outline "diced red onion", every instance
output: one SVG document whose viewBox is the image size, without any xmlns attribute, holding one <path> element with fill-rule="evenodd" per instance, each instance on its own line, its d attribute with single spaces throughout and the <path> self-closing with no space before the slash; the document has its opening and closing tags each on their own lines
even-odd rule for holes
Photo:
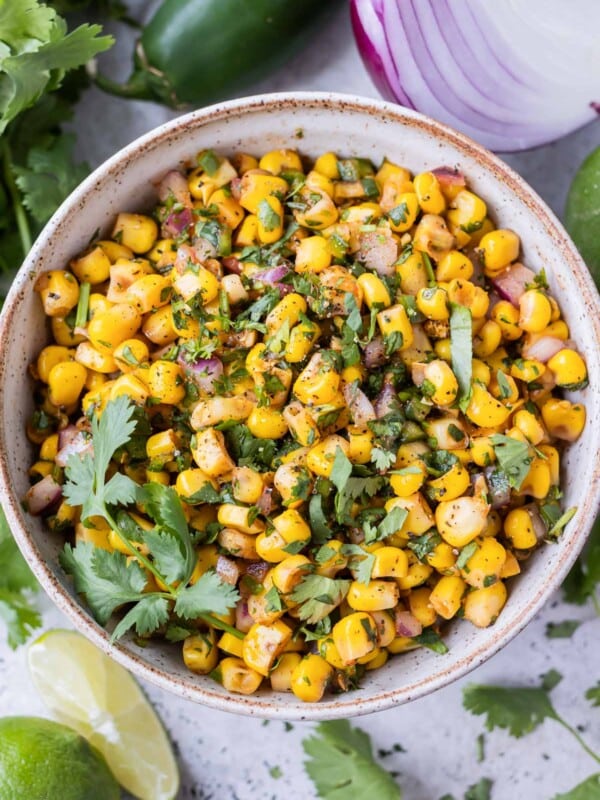
<svg viewBox="0 0 600 800">
<path fill-rule="evenodd" d="M 69 425 L 60 431 L 59 430 L 58 451 L 54 462 L 61 467 L 66 467 L 69 456 L 73 454 L 78 454 L 82 456 L 87 452 L 93 453 L 93 446 L 91 438 L 87 436 L 81 431 L 73 425 Z"/>
<path fill-rule="evenodd" d="M 492 279 L 492 284 L 502 299 L 507 300 L 516 307 L 518 307 L 520 298 L 526 290 L 527 286 L 534 283 L 535 273 L 521 264 L 517 262 L 508 267 L 504 270 L 496 277 Z"/>
<path fill-rule="evenodd" d="M 418 0 L 351 0 L 351 17 L 358 48 L 375 84 L 385 98 L 416 109 L 465 133 L 489 148 L 500 151 L 522 150 L 552 141 L 596 118 L 595 104 L 598 100 L 598 71 L 589 69 L 590 53 L 595 52 L 600 13 L 597 4 L 588 4 L 585 14 L 573 14 L 570 4 L 553 5 L 552 24 L 540 25 L 540 17 L 545 7 L 542 3 L 491 3 L 445 0 L 422 2 Z M 578 75 L 576 90 L 572 79 L 570 75 Z"/>
<path fill-rule="evenodd" d="M 256 504 L 256 506 L 261 514 L 265 515 L 269 515 L 273 508 L 273 486 L 265 486 Z"/>
<path fill-rule="evenodd" d="M 192 207 L 192 201 L 187 179 L 183 173 L 177 170 L 171 170 L 162 178 L 158 185 L 158 196 L 160 201 L 164 203 L 170 198 L 174 198 L 176 202 L 187 207 Z"/>
<path fill-rule="evenodd" d="M 538 542 L 540 542 L 545 538 L 547 531 L 546 526 L 541 517 L 538 506 L 533 502 L 522 507 L 529 515 L 531 520 L 532 526 Z"/>
<path fill-rule="evenodd" d="M 223 581 L 235 586 L 240 576 L 240 568 L 236 562 L 224 555 L 219 555 L 215 569 L 216 572 Z"/>
<path fill-rule="evenodd" d="M 250 276 L 253 282 L 275 287 L 279 289 L 280 293 L 285 294 L 291 292 L 293 287 L 289 284 L 282 282 L 291 270 L 288 264 L 281 264 L 279 265 L 255 272 Z"/>
<path fill-rule="evenodd" d="M 395 611 L 395 622 L 397 635 L 412 638 L 421 635 L 423 626 L 409 611 Z"/>
<path fill-rule="evenodd" d="M 217 249 L 215 245 L 203 237 L 198 237 L 194 239 L 193 248 L 194 254 L 197 262 L 202 263 L 210 259 L 214 259 L 217 254 Z"/>
<path fill-rule="evenodd" d="M 253 561 L 247 562 L 245 569 L 245 573 L 249 575 L 258 582 L 262 583 L 267 573 L 271 567 L 270 563 L 260 560 L 262 561 Z"/>
<path fill-rule="evenodd" d="M 175 237 L 179 236 L 186 231 L 194 222 L 194 217 L 190 208 L 184 208 L 179 210 L 171 212 L 162 224 L 161 228 L 161 232 L 164 238 Z"/>
<path fill-rule="evenodd" d="M 49 510 L 59 503 L 62 496 L 62 488 L 60 484 L 56 482 L 51 475 L 47 475 L 41 480 L 30 488 L 25 497 L 25 503 L 30 514 L 37 515 Z"/>
<path fill-rule="evenodd" d="M 247 633 L 254 623 L 254 621 L 249 612 L 247 601 L 242 599 L 236 604 L 236 614 L 235 627 L 242 632 Z"/>
<path fill-rule="evenodd" d="M 359 250 L 356 257 L 369 269 L 375 270 L 379 275 L 390 276 L 394 274 L 395 270 L 394 264 L 398 257 L 398 247 L 397 243 L 391 235 L 386 235 L 383 230 L 379 230 L 366 232 L 361 234 L 359 240 Z"/>
<path fill-rule="evenodd" d="M 511 490 L 507 480 L 501 481 L 494 478 L 497 469 L 493 467 L 487 467 L 484 471 L 486 478 L 487 488 L 491 507 L 495 510 L 507 506 L 511 500 Z"/>
<path fill-rule="evenodd" d="M 237 257 L 231 256 L 223 257 L 221 261 L 224 268 L 227 273 L 240 274 L 242 273 L 242 267 L 241 263 Z"/>
<path fill-rule="evenodd" d="M 522 357 L 529 359 L 533 359 L 545 363 L 561 350 L 568 346 L 567 342 L 552 336 L 542 336 L 529 343 L 524 343 L 522 350 Z"/>
<path fill-rule="evenodd" d="M 210 359 L 199 359 L 193 363 L 187 363 L 181 353 L 178 357 L 178 362 L 188 376 L 192 378 L 194 382 L 201 391 L 207 394 L 213 394 L 215 390 L 215 383 L 223 374 L 224 369 L 223 364 L 219 358 L 214 357 Z"/>
<path fill-rule="evenodd" d="M 241 194 L 241 186 L 242 178 L 236 177 L 231 180 L 230 184 L 230 188 L 231 192 L 233 198 L 239 201 Z"/>
<path fill-rule="evenodd" d="M 373 369 L 383 365 L 387 359 L 385 353 L 385 347 L 383 339 L 380 336 L 373 339 L 365 346 L 364 351 L 365 366 L 369 369 Z"/>
<path fill-rule="evenodd" d="M 392 384 L 385 380 L 383 386 L 375 401 L 374 408 L 377 418 L 380 419 L 393 411 L 396 405 L 397 397 L 396 392 Z"/>
<path fill-rule="evenodd" d="M 421 386 L 425 379 L 426 364 L 418 362 L 414 362 L 411 367 L 411 376 L 413 383 L 417 386 Z"/>
<path fill-rule="evenodd" d="M 441 166 L 430 171 L 435 175 L 442 187 L 447 186 L 466 186 L 465 176 L 457 167 Z"/>
<path fill-rule="evenodd" d="M 347 405 L 350 411 L 354 425 L 361 427 L 366 426 L 367 422 L 376 419 L 376 414 L 372 403 L 362 391 L 356 383 L 346 384 L 343 387 L 342 392 Z"/>
</svg>

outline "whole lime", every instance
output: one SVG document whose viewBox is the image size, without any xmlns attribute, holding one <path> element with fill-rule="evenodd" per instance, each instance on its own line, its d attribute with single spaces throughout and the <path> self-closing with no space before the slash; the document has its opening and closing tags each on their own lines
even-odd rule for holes
<svg viewBox="0 0 600 800">
<path fill-rule="evenodd" d="M 68 727 L 45 719 L 33 717 L 7 717 L 0 720 L 0 800 L 118 800 L 120 796 L 119 786 L 109 769 L 103 756 L 84 738 Z"/>
</svg>

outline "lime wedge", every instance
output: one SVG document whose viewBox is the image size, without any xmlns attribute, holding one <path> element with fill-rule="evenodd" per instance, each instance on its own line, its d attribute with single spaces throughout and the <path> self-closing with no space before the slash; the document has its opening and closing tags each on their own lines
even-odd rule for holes
<svg viewBox="0 0 600 800">
<path fill-rule="evenodd" d="M 34 684 L 48 707 L 59 721 L 73 728 L 101 752 L 119 783 L 139 800 L 171 800 L 176 796 L 179 785 L 178 767 L 167 735 L 159 719 L 138 684 L 128 672 L 75 631 L 49 630 L 30 645 L 28 653 L 29 667 Z"/>
</svg>

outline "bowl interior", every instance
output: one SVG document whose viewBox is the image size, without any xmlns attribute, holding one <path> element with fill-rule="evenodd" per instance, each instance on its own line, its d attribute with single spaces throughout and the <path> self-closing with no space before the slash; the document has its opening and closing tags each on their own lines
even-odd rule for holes
<svg viewBox="0 0 600 800">
<path fill-rule="evenodd" d="M 149 209 L 156 198 L 152 183 L 205 147 L 227 154 L 242 150 L 258 154 L 278 147 L 294 147 L 310 157 L 332 149 L 343 155 L 365 156 L 377 163 L 385 156 L 417 172 L 443 165 L 458 166 L 466 173 L 470 187 L 487 201 L 496 224 L 516 230 L 522 238 L 524 262 L 536 271 L 544 267 L 553 292 L 561 304 L 572 335 L 587 359 L 591 387 L 600 385 L 600 306 L 596 289 L 566 235 L 547 208 L 506 165 L 464 137 L 415 113 L 382 103 L 332 95 L 291 95 L 254 98 L 219 105 L 181 118 L 144 137 L 105 163 L 70 197 L 47 226 L 19 274 L 4 309 L 0 331 L 0 467 L 3 481 L 2 500 L 22 550 L 49 594 L 87 636 L 138 675 L 189 698 L 224 710 L 290 719 L 343 717 L 382 709 L 414 698 L 441 686 L 482 662 L 521 629 L 560 582 L 585 540 L 597 508 L 600 489 L 597 455 L 600 435 L 600 392 L 591 389 L 581 393 L 588 413 L 586 432 L 568 451 L 562 463 L 566 507 L 577 505 L 579 510 L 557 545 L 544 545 L 526 565 L 523 575 L 510 582 L 510 598 L 496 625 L 481 631 L 464 622 L 452 625 L 446 639 L 451 651 L 442 657 L 423 649 L 390 660 L 384 668 L 367 674 L 359 691 L 333 697 L 313 707 L 299 702 L 294 696 L 264 692 L 254 697 L 232 696 L 207 677 L 193 675 L 183 665 L 179 648 L 156 640 L 141 648 L 130 638 L 111 646 L 106 632 L 93 621 L 57 563 L 62 537 L 48 533 L 40 521 L 22 512 L 20 502 L 29 485 L 27 474 L 33 451 L 25 436 L 25 424 L 32 410 L 32 383 L 27 369 L 49 337 L 39 300 L 31 288 L 39 272 L 62 267 L 90 241 L 98 229 L 106 233 L 117 212 Z"/>
</svg>

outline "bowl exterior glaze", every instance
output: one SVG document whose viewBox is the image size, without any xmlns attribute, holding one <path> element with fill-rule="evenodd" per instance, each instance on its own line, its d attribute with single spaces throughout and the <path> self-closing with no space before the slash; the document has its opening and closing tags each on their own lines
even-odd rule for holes
<svg viewBox="0 0 600 800">
<path fill-rule="evenodd" d="M 600 390 L 600 299 L 587 270 L 563 228 L 540 198 L 502 161 L 466 137 L 419 114 L 388 103 L 335 94 L 295 93 L 252 97 L 212 106 L 179 118 L 145 135 L 104 163 L 73 192 L 45 227 L 15 280 L 0 319 L 0 491 L 3 506 L 20 547 L 38 579 L 55 603 L 91 641 L 141 678 L 191 700 L 226 711 L 273 718 L 317 720 L 351 716 L 386 709 L 432 692 L 482 663 L 520 631 L 563 580 L 584 543 L 596 514 L 600 497 Z M 579 509 L 557 544 L 543 546 L 526 564 L 522 575 L 511 582 L 508 602 L 496 624 L 482 631 L 463 623 L 452 626 L 446 640 L 451 650 L 444 657 L 422 649 L 391 659 L 384 668 L 366 674 L 361 689 L 308 706 L 292 696 L 264 691 L 255 696 L 230 695 L 208 677 L 196 676 L 184 668 L 179 647 L 152 641 L 142 649 L 130 637 L 111 645 L 108 633 L 94 621 L 57 562 L 62 538 L 47 531 L 41 521 L 22 511 L 21 500 L 29 486 L 27 474 L 33 451 L 25 435 L 26 422 L 33 408 L 32 385 L 28 367 L 50 336 L 33 284 L 42 271 L 61 268 L 85 247 L 98 229 L 106 234 L 117 212 L 150 208 L 155 199 L 153 184 L 168 170 L 191 159 L 197 151 L 209 147 L 226 154 L 240 149 L 258 154 L 279 147 L 294 147 L 310 157 L 329 150 L 372 158 L 376 163 L 386 156 L 416 172 L 442 165 L 460 166 L 474 191 L 486 198 L 497 225 L 515 229 L 521 237 L 524 262 L 535 270 L 545 267 L 551 287 L 562 307 L 573 337 L 587 360 L 591 388 L 579 393 L 587 408 L 586 431 L 564 457 L 565 507 L 576 505 Z"/>
</svg>

